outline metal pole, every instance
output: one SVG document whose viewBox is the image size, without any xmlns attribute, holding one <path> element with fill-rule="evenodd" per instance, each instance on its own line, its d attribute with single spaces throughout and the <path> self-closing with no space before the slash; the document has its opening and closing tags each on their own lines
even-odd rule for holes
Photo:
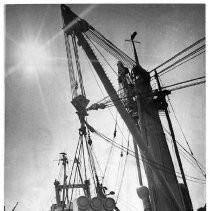
<svg viewBox="0 0 210 211">
<path fill-rule="evenodd" d="M 139 63 L 137 52 L 135 46 L 133 39 L 134 39 L 137 34 L 135 31 L 131 36 L 131 41 L 133 46 L 135 59 L 137 66 L 140 66 Z"/>
<path fill-rule="evenodd" d="M 178 162 L 182 177 L 185 187 L 185 188 L 187 192 L 187 196 L 189 204 L 189 207 L 187 207 L 187 210 L 193 210 L 192 203 L 189 192 L 188 186 L 186 180 L 186 179 L 183 168 L 180 156 L 176 141 L 175 135 L 172 124 L 167 107 L 165 107 L 164 110 L 170 131 L 172 139 L 174 146 L 176 157 Z M 158 86 L 159 91 L 163 90 L 162 89 L 157 72 L 155 70 L 155 76 Z M 165 98 L 164 96 L 164 101 L 166 102 Z"/>
<path fill-rule="evenodd" d="M 62 206 L 62 210 L 64 210 L 65 204 L 65 189 L 67 193 L 66 186 L 66 164 L 67 162 L 66 153 L 59 153 L 62 155 L 62 159 L 61 159 L 63 163 L 62 163 L 64 167 L 64 171 L 63 184 L 63 199 L 62 204 L 63 202 Z"/>
<path fill-rule="evenodd" d="M 135 155 L 137 167 L 138 177 L 140 186 L 143 186 L 142 178 L 140 164 L 138 150 L 136 142 L 133 140 Z"/>
</svg>

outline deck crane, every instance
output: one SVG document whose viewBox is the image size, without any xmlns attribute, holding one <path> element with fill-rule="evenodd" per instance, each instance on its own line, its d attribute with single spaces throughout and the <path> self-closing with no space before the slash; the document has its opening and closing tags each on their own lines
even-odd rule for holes
<svg viewBox="0 0 210 211">
<path fill-rule="evenodd" d="M 142 68 L 138 61 L 137 55 L 135 50 L 135 62 L 123 52 L 115 46 L 88 23 L 84 20 L 80 18 L 65 5 L 61 5 L 61 9 L 63 21 L 63 27 L 67 54 L 71 87 L 72 95 L 72 103 L 76 109 L 80 120 L 81 126 L 80 130 L 81 134 L 85 134 L 85 119 L 87 115 L 87 106 L 89 102 L 85 95 L 78 53 L 77 45 L 83 49 L 100 79 L 103 85 L 119 113 L 124 121 L 140 151 L 143 161 L 149 187 L 149 196 L 153 211 L 185 211 L 189 211 L 193 208 L 185 202 L 184 193 L 178 183 L 173 164 L 159 117 L 159 111 L 164 109 L 165 104 L 161 103 L 158 98 L 156 98 L 152 95 L 143 100 L 144 95 L 152 93 L 150 82 L 150 76 L 148 72 Z M 131 96 L 126 96 L 132 98 L 134 102 L 133 107 L 127 107 L 121 100 L 106 74 L 105 71 L 93 50 L 91 44 L 91 39 L 103 48 L 118 60 L 121 67 L 125 72 L 130 81 Z M 77 69 L 78 83 L 75 76 L 72 59 L 69 40 L 71 37 L 72 39 Z M 140 188 L 137 194 L 143 199 L 148 196 L 148 190 Z M 148 206 L 148 204 L 144 204 L 144 210 L 151 210 Z M 134 113 L 137 118 L 137 122 L 134 121 L 134 116 L 130 115 Z M 167 91 L 161 94 L 168 94 Z M 131 37 L 134 38 L 135 34 Z"/>
</svg>

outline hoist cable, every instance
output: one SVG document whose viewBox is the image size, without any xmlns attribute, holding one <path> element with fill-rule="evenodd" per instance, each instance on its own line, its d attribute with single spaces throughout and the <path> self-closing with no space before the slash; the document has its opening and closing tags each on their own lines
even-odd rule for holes
<svg viewBox="0 0 210 211">
<path fill-rule="evenodd" d="M 129 62 L 128 61 L 127 62 L 125 58 L 120 56 L 118 53 L 108 46 L 103 42 L 99 39 L 101 38 L 99 38 L 93 34 L 88 34 L 91 38 L 93 40 L 98 44 L 111 55 L 116 58 L 119 62 L 120 60 L 124 65 L 129 67 L 131 68 L 134 66 L 131 66 Z"/>
<path fill-rule="evenodd" d="M 96 30 L 92 30 L 93 33 L 97 36 L 101 38 L 102 41 L 103 39 L 104 43 L 105 43 L 112 49 L 116 52 L 130 64 L 131 67 L 132 65 L 132 67 L 136 65 L 136 62 L 133 60 L 123 52 L 119 49 L 107 39 L 101 34 L 97 31 Z"/>
<path fill-rule="evenodd" d="M 121 56 L 116 53 L 117 52 L 112 51 L 109 47 L 108 49 L 107 47 L 103 42 L 102 43 L 100 39 L 94 36 L 94 35 L 87 32 L 87 33 L 84 34 L 89 37 L 89 39 L 93 40 L 95 42 L 99 45 L 110 54 L 118 60 L 119 60 L 125 64 L 127 66 L 129 66 L 129 64 L 125 59 L 120 57 Z"/>
<path fill-rule="evenodd" d="M 81 91 L 81 93 L 84 97 L 85 95 L 85 91 L 83 83 L 83 81 L 82 77 L 80 64 L 79 59 L 78 49 L 77 47 L 75 35 L 73 35 L 72 38 L 73 47 L 75 56 L 76 63 L 78 76 L 79 78 L 79 83 Z"/>
<path fill-rule="evenodd" d="M 74 187 L 73 185 L 71 193 L 70 202 L 71 204 L 73 196 Z M 73 184 L 75 184 L 76 179 L 76 175 L 77 171 L 75 171 L 75 176 L 74 177 Z M 77 167 L 76 166 L 76 168 L 77 168 Z M 64 202 L 63 201 L 63 203 L 64 203 Z"/>
<path fill-rule="evenodd" d="M 75 78 L 73 65 L 72 61 L 72 57 L 70 47 L 70 45 L 67 34 L 65 33 L 64 32 L 65 43 L 67 55 L 69 75 L 71 88 L 72 96 L 72 100 L 76 95 L 77 97 L 77 89 L 75 88 L 76 86 L 76 82 Z"/>
<path fill-rule="evenodd" d="M 84 51 L 83 51 L 87 60 L 90 67 L 91 71 L 98 86 L 103 96 L 104 96 L 104 94 L 101 87 L 100 86 L 96 77 L 93 70 L 89 60 L 87 57 L 87 56 Z M 121 129 L 117 123 L 117 126 L 121 134 L 124 136 L 124 135 Z M 108 108 L 109 111 L 114 121 L 115 121 L 115 119 L 110 109 Z M 103 98 L 108 98 L 109 96 L 105 97 Z"/>
<path fill-rule="evenodd" d="M 87 180 L 87 176 L 86 163 L 85 159 L 84 146 L 83 141 L 82 140 L 82 150 L 83 158 L 84 166 L 85 176 L 85 180 Z"/>
<path fill-rule="evenodd" d="M 79 171 L 79 165 L 78 164 L 79 160 L 78 160 L 80 156 L 81 150 L 81 144 L 80 142 L 80 146 L 78 150 L 79 150 L 78 155 L 78 159 L 75 155 L 75 158 L 73 162 L 76 163 L 75 176 L 74 175 L 73 185 L 75 184 L 77 171 Z M 72 188 L 70 202 L 72 202 L 73 193 L 74 189 L 74 186 Z M 70 180 L 69 183 L 70 185 Z M 81 135 L 80 137 L 82 137 Z M 82 140 L 81 138 L 80 140 Z M 82 179 L 81 177 L 80 179 Z"/>
<path fill-rule="evenodd" d="M 86 138 L 85 138 L 87 153 L 88 151 L 89 163 L 90 167 L 93 180 L 93 181 L 96 189 L 96 182 L 95 177 L 94 166 L 93 168 L 94 163 L 92 162 L 92 158 L 90 152 L 89 146 Z"/>
<path fill-rule="evenodd" d="M 127 61 L 128 64 L 133 67 L 134 66 L 136 65 L 136 62 L 133 60 L 127 55 L 113 44 L 103 36 L 103 35 L 96 31 L 93 32 L 97 35 L 95 36 L 100 36 L 107 45 L 115 52 L 119 55 L 120 55 L 121 58 Z"/>
<path fill-rule="evenodd" d="M 116 58 L 114 59 L 120 60 L 122 59 L 118 56 L 120 55 L 118 55 L 114 52 L 113 52 L 102 43 L 98 38 L 87 32 L 86 34 L 85 32 L 86 38 L 87 36 L 89 40 L 92 40 L 99 45 L 110 54 L 114 57 Z M 122 62 L 125 63 L 125 62 L 126 61 Z"/>
<path fill-rule="evenodd" d="M 91 40 L 92 40 L 99 45 L 110 54 L 118 60 L 123 61 L 123 63 L 127 65 L 127 62 L 123 59 L 117 54 L 110 49 L 108 48 L 107 47 L 104 43 L 99 40 L 101 39 L 99 39 L 92 34 L 88 33 L 85 33 L 86 36 Z"/>
<path fill-rule="evenodd" d="M 87 39 L 89 39 L 89 40 L 96 49 L 100 54 L 108 65 L 118 77 L 118 74 L 116 72 L 109 63 L 99 50 L 92 41 L 87 37 Z"/>
<path fill-rule="evenodd" d="M 112 49 L 116 52 L 123 58 L 128 61 L 129 64 L 133 66 L 137 65 L 136 64 L 135 61 L 131 59 L 131 58 L 118 48 L 112 43 L 101 34 L 97 31 L 95 30 L 93 31 L 92 31 L 95 35 L 101 38 L 102 41 L 103 39 L 104 43 L 105 43 Z"/>
<path fill-rule="evenodd" d="M 81 136 L 80 136 L 78 141 L 75 154 L 72 167 L 71 170 L 70 176 L 69 177 L 69 181 L 68 185 L 70 185 L 70 183 L 73 172 L 75 162 L 74 162 L 77 156 L 78 151 L 81 140 Z"/>
<path fill-rule="evenodd" d="M 205 39 L 205 37 L 202 38 L 189 46 L 183 50 L 172 57 L 166 61 L 150 71 L 149 73 L 150 73 L 161 67 L 174 59 L 185 52 L 192 48 L 198 44 L 204 41 Z"/>
</svg>

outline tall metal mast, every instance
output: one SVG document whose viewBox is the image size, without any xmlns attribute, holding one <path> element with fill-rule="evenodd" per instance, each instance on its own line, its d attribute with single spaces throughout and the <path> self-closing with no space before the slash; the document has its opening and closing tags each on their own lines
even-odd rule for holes
<svg viewBox="0 0 210 211">
<path fill-rule="evenodd" d="M 178 148 L 176 141 L 175 135 L 172 124 L 168 110 L 167 105 L 166 99 L 164 94 L 159 97 L 160 102 L 164 105 L 164 108 L 163 108 L 166 115 L 167 120 L 168 124 L 171 134 L 172 139 L 174 146 L 176 157 L 178 162 L 182 177 L 184 184 L 186 194 L 186 198 L 185 202 L 187 210 L 191 211 L 192 210 L 193 210 L 192 202 L 191 200 L 189 191 L 184 171 L 181 160 Z M 155 73 L 155 78 L 157 82 L 158 88 L 160 93 L 163 93 L 159 78 L 156 70 Z"/>
<path fill-rule="evenodd" d="M 127 68 L 119 61 L 118 64 L 118 80 L 121 88 L 122 85 L 123 91 L 123 100 L 125 97 L 125 106 L 127 110 L 133 119 L 137 127 L 139 127 L 138 123 L 139 119 L 137 105 L 136 101 L 134 101 L 133 96 L 133 87 L 135 83 L 135 81 L 131 81 L 131 78 L 129 78 L 129 72 Z M 137 192 L 138 196 L 142 199 L 144 208 L 145 211 L 151 211 L 151 205 L 149 195 L 149 191 L 147 187 L 143 185 L 142 177 L 139 158 L 138 147 L 134 139 L 133 138 L 134 149 L 136 162 L 138 177 L 140 186 L 141 187 L 137 189 Z M 135 31 L 131 36 L 131 40 L 125 40 L 127 41 L 131 41 L 133 46 L 134 51 L 134 55 L 137 66 L 140 66 L 134 42 L 134 39 L 137 33 Z"/>
<path fill-rule="evenodd" d="M 64 209 L 65 203 L 65 198 L 66 196 L 68 201 L 68 195 L 67 186 L 67 182 L 66 167 L 67 163 L 68 165 L 68 160 L 66 156 L 66 153 L 62 152 L 63 153 L 60 153 L 62 157 L 61 159 L 64 170 L 63 181 L 63 197 L 62 204 L 63 202 L 62 206 L 62 210 Z"/>
<path fill-rule="evenodd" d="M 67 35 L 75 35 L 78 41 L 78 45 L 82 47 L 93 66 L 111 99 L 132 135 L 141 152 L 142 159 L 143 159 L 149 186 L 150 195 L 154 211 L 181 211 L 185 210 L 184 204 L 172 161 L 159 117 L 159 109 L 157 105 L 157 101 L 153 99 L 152 90 L 150 84 L 150 75 L 137 63 L 133 66 L 132 73 L 134 77 L 135 85 L 135 95 L 137 98 L 137 104 L 138 108 L 140 131 L 133 119 L 127 111 L 107 76 L 103 68 L 86 39 L 84 35 L 89 29 L 95 32 L 93 27 L 89 25 L 86 21 L 82 20 L 67 7 L 63 6 L 62 10 L 64 19 L 65 26 L 64 30 Z M 85 107 L 77 101 L 78 105 L 83 113 L 82 119 L 86 116 L 85 111 L 86 113 Z M 108 47 L 114 47 L 108 40 L 104 39 L 105 43 Z M 145 93 L 152 96 L 145 98 Z M 121 51 L 120 56 L 124 56 Z"/>
</svg>

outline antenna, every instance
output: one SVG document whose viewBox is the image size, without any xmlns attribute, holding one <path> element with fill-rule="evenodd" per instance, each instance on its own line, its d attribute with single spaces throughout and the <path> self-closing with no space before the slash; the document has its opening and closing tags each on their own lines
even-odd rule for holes
<svg viewBox="0 0 210 211">
<path fill-rule="evenodd" d="M 133 43 L 141 43 L 137 41 L 134 41 L 134 37 L 135 38 L 137 34 L 136 30 L 131 36 L 131 39 L 129 40 L 124 40 L 127 41 L 132 42 L 133 47 L 134 51 L 134 55 L 137 66 L 140 66 L 137 54 L 135 44 Z"/>
</svg>

